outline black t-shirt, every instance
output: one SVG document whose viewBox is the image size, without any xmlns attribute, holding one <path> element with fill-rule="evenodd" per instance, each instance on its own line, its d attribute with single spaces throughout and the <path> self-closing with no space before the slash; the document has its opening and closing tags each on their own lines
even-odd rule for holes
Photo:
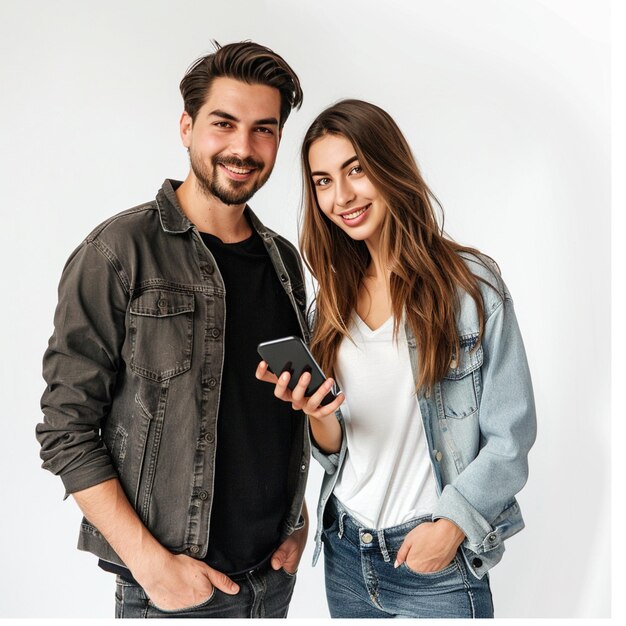
<svg viewBox="0 0 626 626">
<path fill-rule="evenodd" d="M 275 398 L 273 385 L 256 380 L 254 373 L 260 360 L 256 348 L 260 342 L 291 335 L 302 336 L 296 314 L 280 282 L 261 238 L 254 230 L 250 238 L 234 244 L 225 244 L 213 235 L 202 233 L 203 240 L 214 256 L 226 288 L 225 354 L 217 426 L 217 448 L 208 554 L 204 560 L 217 570 L 232 574 L 253 568 L 269 557 L 279 544 L 281 527 L 293 494 L 288 493 L 289 460 L 293 442 L 295 419 L 291 405 Z"/>
<path fill-rule="evenodd" d="M 214 256 L 226 289 L 225 351 L 217 426 L 217 448 L 208 551 L 204 561 L 216 570 L 232 575 L 254 568 L 269 558 L 279 544 L 281 526 L 293 495 L 288 492 L 289 461 L 294 441 L 295 416 L 290 404 L 275 398 L 273 385 L 255 379 L 255 371 L 260 359 L 255 347 L 261 342 L 293 335 L 302 336 L 295 312 L 280 282 L 261 238 L 254 230 L 252 236 L 241 242 L 227 245 L 213 235 L 200 233 L 204 242 Z M 129 570 L 100 559 L 99 564 L 103 569 L 120 575 L 130 581 L 134 580 Z"/>
</svg>

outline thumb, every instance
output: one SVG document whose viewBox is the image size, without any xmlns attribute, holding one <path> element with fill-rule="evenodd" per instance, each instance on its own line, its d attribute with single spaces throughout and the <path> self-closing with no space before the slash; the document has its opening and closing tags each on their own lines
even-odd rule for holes
<svg viewBox="0 0 626 626">
<path fill-rule="evenodd" d="M 396 568 L 400 566 L 405 561 L 411 547 L 411 543 L 406 538 L 398 551 L 396 559 L 394 566 Z"/>
<path fill-rule="evenodd" d="M 208 567 L 207 570 L 207 576 L 214 587 L 227 594 L 232 595 L 236 595 L 239 591 L 239 586 L 226 575 L 212 568 Z"/>
<path fill-rule="evenodd" d="M 272 556 L 271 561 L 271 565 L 274 570 L 279 570 L 284 564 L 288 556 L 287 551 L 284 547 L 281 546 L 276 550 Z"/>
</svg>

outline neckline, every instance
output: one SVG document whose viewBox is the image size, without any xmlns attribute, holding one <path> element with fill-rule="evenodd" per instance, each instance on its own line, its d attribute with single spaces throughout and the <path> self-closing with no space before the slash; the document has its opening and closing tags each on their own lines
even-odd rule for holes
<svg viewBox="0 0 626 626">
<path fill-rule="evenodd" d="M 389 324 L 394 319 L 392 315 L 384 321 L 381 325 L 374 329 L 371 328 L 355 311 L 354 314 L 355 320 L 358 326 L 360 326 L 362 330 L 365 330 L 368 334 L 373 335 L 378 334 L 382 330 L 386 328 Z"/>
</svg>

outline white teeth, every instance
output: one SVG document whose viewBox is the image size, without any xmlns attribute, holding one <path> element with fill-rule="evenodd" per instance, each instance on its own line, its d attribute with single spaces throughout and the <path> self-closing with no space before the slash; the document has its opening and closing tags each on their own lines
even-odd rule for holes
<svg viewBox="0 0 626 626">
<path fill-rule="evenodd" d="M 225 168 L 234 173 L 244 175 L 242 174 L 247 174 L 251 172 L 253 170 L 249 169 L 246 169 L 238 168 L 226 165 L 224 165 Z"/>
<path fill-rule="evenodd" d="M 342 215 L 342 218 L 350 220 L 354 219 L 364 213 L 369 207 L 369 205 L 352 213 Z"/>
</svg>

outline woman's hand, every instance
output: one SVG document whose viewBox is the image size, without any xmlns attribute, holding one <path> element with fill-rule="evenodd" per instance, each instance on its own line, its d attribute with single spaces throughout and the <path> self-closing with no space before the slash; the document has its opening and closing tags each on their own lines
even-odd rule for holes
<svg viewBox="0 0 626 626">
<path fill-rule="evenodd" d="M 434 522 L 425 522 L 420 524 L 407 534 L 399 550 L 394 566 L 397 567 L 404 562 L 413 571 L 417 573 L 430 573 L 442 570 L 452 562 L 459 546 L 465 538 L 464 533 L 452 522 L 444 518 L 440 518 Z"/>
<path fill-rule="evenodd" d="M 331 390 L 335 382 L 330 378 L 325 381 L 315 393 L 306 398 L 305 393 L 311 379 L 310 373 L 306 372 L 301 376 L 293 391 L 287 387 L 290 380 L 290 374 L 286 371 L 279 377 L 268 371 L 268 364 L 264 361 L 260 361 L 256 371 L 256 379 L 275 384 L 274 394 L 277 398 L 290 403 L 295 410 L 301 410 L 311 418 L 322 421 L 333 415 L 339 406 L 343 403 L 345 398 L 342 392 L 339 392 L 336 399 L 327 405 L 321 405 L 322 401 Z"/>
</svg>

